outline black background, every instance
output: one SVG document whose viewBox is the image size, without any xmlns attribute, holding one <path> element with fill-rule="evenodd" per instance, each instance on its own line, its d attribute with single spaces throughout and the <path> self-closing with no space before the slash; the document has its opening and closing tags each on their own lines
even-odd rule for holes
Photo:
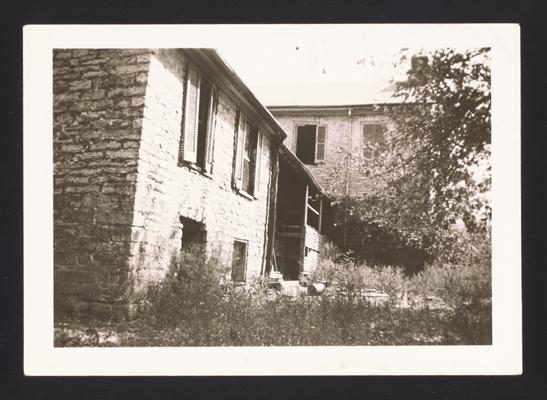
<svg viewBox="0 0 547 400">
<path fill-rule="evenodd" d="M 280 398 L 441 399 L 547 399 L 546 308 L 547 287 L 546 272 L 546 187 L 543 173 L 546 169 L 546 137 L 547 131 L 545 101 L 547 77 L 546 64 L 547 12 L 544 1 L 409 1 L 296 1 L 284 2 L 237 1 L 225 2 L 193 1 L 62 1 L 2 1 L 0 9 L 2 53 L 1 67 L 3 82 L 1 87 L 2 115 L 0 170 L 4 178 L 2 192 L 0 257 L 0 399 L 111 399 L 250 398 L 273 399 Z M 521 24 L 522 77 L 522 244 L 524 371 L 523 376 L 503 377 L 218 377 L 144 377 L 126 378 L 110 377 L 88 378 L 25 377 L 23 373 L 22 309 L 23 297 L 22 125 L 22 27 L 26 24 L 114 24 L 155 23 L 159 24 L 204 23 L 466 23 L 503 22 Z"/>
</svg>

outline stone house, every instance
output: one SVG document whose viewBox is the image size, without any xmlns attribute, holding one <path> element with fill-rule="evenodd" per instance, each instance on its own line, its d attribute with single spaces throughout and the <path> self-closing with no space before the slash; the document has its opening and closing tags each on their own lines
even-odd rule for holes
<svg viewBox="0 0 547 400">
<path fill-rule="evenodd" d="M 373 145 L 382 143 L 387 132 L 393 127 L 389 119 L 378 104 L 355 104 L 351 105 L 300 106 L 296 105 L 284 106 L 278 105 L 267 107 L 287 134 L 284 145 L 292 151 L 313 175 L 319 184 L 330 192 L 339 195 L 357 196 L 365 191 L 362 173 L 355 171 L 349 157 L 365 162 Z M 397 248 L 390 242 L 381 238 L 374 238 L 369 241 L 360 243 L 359 252 L 368 262 L 391 265 L 402 265 L 412 271 L 424 267 L 425 256 L 423 252 L 409 248 Z"/>
<path fill-rule="evenodd" d="M 54 289 L 55 313 L 85 313 L 109 316 L 127 311 L 128 304 L 152 282 L 162 281 L 176 253 L 193 241 L 204 243 L 208 252 L 219 256 L 231 268 L 230 279 L 243 284 L 253 277 L 268 274 L 280 264 L 287 279 L 298 279 L 301 273 L 310 272 L 317 263 L 317 254 L 328 228 L 328 203 L 324 191 L 305 166 L 283 144 L 286 132 L 215 50 L 205 49 L 56 49 L 53 53 L 54 237 Z M 276 257 L 289 236 L 298 244 L 291 258 Z M 292 207 L 294 212 L 288 224 L 286 214 Z"/>
</svg>

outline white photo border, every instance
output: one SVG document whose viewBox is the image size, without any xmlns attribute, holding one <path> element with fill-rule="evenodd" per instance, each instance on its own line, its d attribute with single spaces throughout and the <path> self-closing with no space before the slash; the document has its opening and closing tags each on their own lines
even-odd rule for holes
<svg viewBox="0 0 547 400">
<path fill-rule="evenodd" d="M 520 178 L 520 29 L 517 24 L 351 24 L 300 25 L 30 25 L 23 28 L 24 180 L 24 371 L 26 375 L 194 375 L 513 375 L 522 373 L 521 219 Z M 340 35 L 341 39 L 363 34 L 382 39 L 383 43 L 402 47 L 490 47 L 492 51 L 492 231 L 493 343 L 488 346 L 366 346 L 270 347 L 93 348 L 59 348 L 53 346 L 53 236 L 52 49 L 59 48 L 217 48 L 230 41 L 261 41 L 265 44 L 279 35 L 293 35 L 296 41 L 299 35 Z"/>
</svg>

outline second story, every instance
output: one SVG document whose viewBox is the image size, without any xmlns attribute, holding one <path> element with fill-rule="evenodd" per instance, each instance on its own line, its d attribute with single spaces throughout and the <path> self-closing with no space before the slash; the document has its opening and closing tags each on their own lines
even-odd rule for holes
<svg viewBox="0 0 547 400">
<path fill-rule="evenodd" d="M 284 143 L 310 170 L 318 181 L 325 189 L 339 193 L 359 191 L 359 177 L 352 173 L 348 160 L 348 156 L 365 162 L 370 157 L 371 147 L 383 142 L 386 131 L 389 127 L 389 120 L 375 104 L 361 104 L 357 105 L 329 106 L 273 106 L 268 108 L 288 135 Z"/>
<path fill-rule="evenodd" d="M 359 177 L 352 173 L 348 157 L 365 162 L 370 156 L 371 146 L 382 143 L 389 125 L 389 121 L 380 108 L 373 104 L 359 104 L 355 105 L 331 106 L 273 106 L 268 108 L 288 135 L 284 143 L 310 170 L 322 186 L 329 191 L 346 194 L 359 189 Z"/>
</svg>

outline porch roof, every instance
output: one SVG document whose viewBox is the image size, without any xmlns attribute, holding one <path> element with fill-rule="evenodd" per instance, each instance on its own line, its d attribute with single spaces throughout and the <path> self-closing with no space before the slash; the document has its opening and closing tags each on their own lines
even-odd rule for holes
<svg viewBox="0 0 547 400">
<path fill-rule="evenodd" d="M 326 191 L 322 187 L 313 175 L 306 166 L 302 162 L 288 147 L 283 144 L 280 148 L 281 159 L 285 160 L 293 170 L 318 192 L 325 198 L 332 199 L 332 196 L 328 195 Z"/>
</svg>

